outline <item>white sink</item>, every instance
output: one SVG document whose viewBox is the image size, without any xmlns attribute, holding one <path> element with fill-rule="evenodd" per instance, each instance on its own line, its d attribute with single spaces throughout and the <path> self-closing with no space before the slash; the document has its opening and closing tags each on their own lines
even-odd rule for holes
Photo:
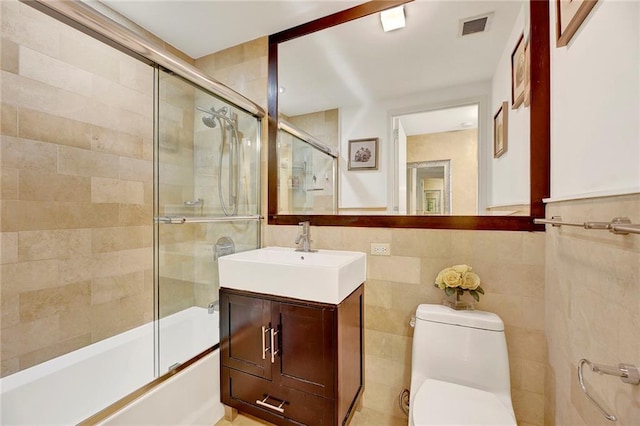
<svg viewBox="0 0 640 426">
<path fill-rule="evenodd" d="M 361 252 L 325 250 L 314 252 L 297 252 L 294 248 L 267 247 L 225 256 L 218 259 L 220 283 L 222 287 L 325 303 L 338 304 L 343 300 L 366 279 L 366 255 Z"/>
</svg>

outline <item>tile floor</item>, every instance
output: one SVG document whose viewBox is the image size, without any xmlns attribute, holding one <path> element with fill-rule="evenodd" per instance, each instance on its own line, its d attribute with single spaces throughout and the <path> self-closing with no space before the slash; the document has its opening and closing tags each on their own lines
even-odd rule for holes
<svg viewBox="0 0 640 426">
<path fill-rule="evenodd" d="M 216 423 L 215 426 L 262 426 L 266 425 L 267 426 L 271 426 L 272 424 L 263 420 L 244 414 L 238 414 L 238 415 L 233 422 L 229 422 L 229 421 L 223 418 Z"/>
<path fill-rule="evenodd" d="M 364 408 L 364 409 L 356 413 L 350 422 L 350 426 L 407 426 L 407 418 L 403 419 L 396 417 L 381 419 L 378 413 Z M 214 425 L 216 426 L 273 426 L 273 424 L 257 418 L 244 414 L 239 414 L 233 422 L 229 422 L 223 418 Z"/>
</svg>

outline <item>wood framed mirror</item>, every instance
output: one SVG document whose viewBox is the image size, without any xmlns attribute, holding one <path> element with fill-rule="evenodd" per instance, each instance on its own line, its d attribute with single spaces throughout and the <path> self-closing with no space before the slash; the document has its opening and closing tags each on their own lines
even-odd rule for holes
<svg viewBox="0 0 640 426">
<path fill-rule="evenodd" d="M 328 16 L 269 36 L 268 85 L 268 223 L 274 225 L 295 225 L 302 221 L 310 221 L 312 225 L 319 226 L 393 227 L 410 228 L 540 231 L 544 230 L 543 226 L 533 224 L 533 218 L 544 217 L 543 199 L 549 196 L 550 179 L 549 175 L 550 129 L 549 0 L 531 0 L 528 5 L 529 35 L 528 52 L 531 58 L 529 72 L 530 87 L 527 101 L 530 115 L 529 138 L 529 214 L 525 216 L 476 215 L 430 215 L 370 214 L 351 214 L 347 211 L 334 214 L 281 214 L 278 205 L 278 121 L 279 113 L 278 98 L 279 94 L 278 55 L 280 44 L 301 37 L 377 13 L 388 8 L 409 3 L 405 1 L 371 1 Z"/>
</svg>

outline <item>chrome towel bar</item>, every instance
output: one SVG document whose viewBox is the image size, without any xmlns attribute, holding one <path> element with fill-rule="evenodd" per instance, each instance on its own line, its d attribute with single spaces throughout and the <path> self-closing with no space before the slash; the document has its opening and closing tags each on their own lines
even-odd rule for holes
<svg viewBox="0 0 640 426">
<path fill-rule="evenodd" d="M 549 224 L 555 227 L 567 226 L 580 227 L 585 229 L 604 230 L 608 230 L 613 233 L 619 235 L 626 235 L 630 233 L 640 234 L 640 224 L 632 224 L 629 218 L 625 217 L 616 217 L 609 222 L 598 222 L 594 221 L 582 222 L 572 222 L 564 221 L 561 216 L 554 216 L 550 219 L 534 219 L 534 224 Z"/>
<path fill-rule="evenodd" d="M 209 217 L 188 217 L 176 216 L 156 217 L 156 223 L 176 224 L 197 223 L 227 222 L 238 221 L 258 221 L 262 219 L 262 216 L 257 215 L 255 216 L 231 216 Z"/>
<path fill-rule="evenodd" d="M 578 378 L 580 387 L 587 397 L 594 403 L 605 418 L 611 421 L 617 421 L 617 417 L 613 414 L 606 411 L 599 402 L 594 399 L 589 393 L 584 383 L 583 374 L 583 368 L 584 364 L 588 364 L 592 371 L 601 374 L 611 375 L 620 377 L 621 381 L 628 384 L 636 385 L 640 385 L 640 372 L 636 366 L 631 364 L 626 364 L 620 363 L 617 367 L 593 363 L 584 358 L 579 361 L 578 368 Z"/>
</svg>

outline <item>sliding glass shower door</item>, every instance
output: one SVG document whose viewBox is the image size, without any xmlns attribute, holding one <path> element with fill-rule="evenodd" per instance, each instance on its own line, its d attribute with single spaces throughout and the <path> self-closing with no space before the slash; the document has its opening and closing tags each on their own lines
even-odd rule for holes
<svg viewBox="0 0 640 426">
<path fill-rule="evenodd" d="M 157 241 L 156 272 L 159 352 L 158 373 L 162 374 L 204 350 L 218 343 L 218 282 L 217 257 L 236 251 L 254 249 L 259 246 L 259 120 L 247 113 L 170 73 L 160 70 L 158 88 L 156 154 L 156 237 Z"/>
</svg>

